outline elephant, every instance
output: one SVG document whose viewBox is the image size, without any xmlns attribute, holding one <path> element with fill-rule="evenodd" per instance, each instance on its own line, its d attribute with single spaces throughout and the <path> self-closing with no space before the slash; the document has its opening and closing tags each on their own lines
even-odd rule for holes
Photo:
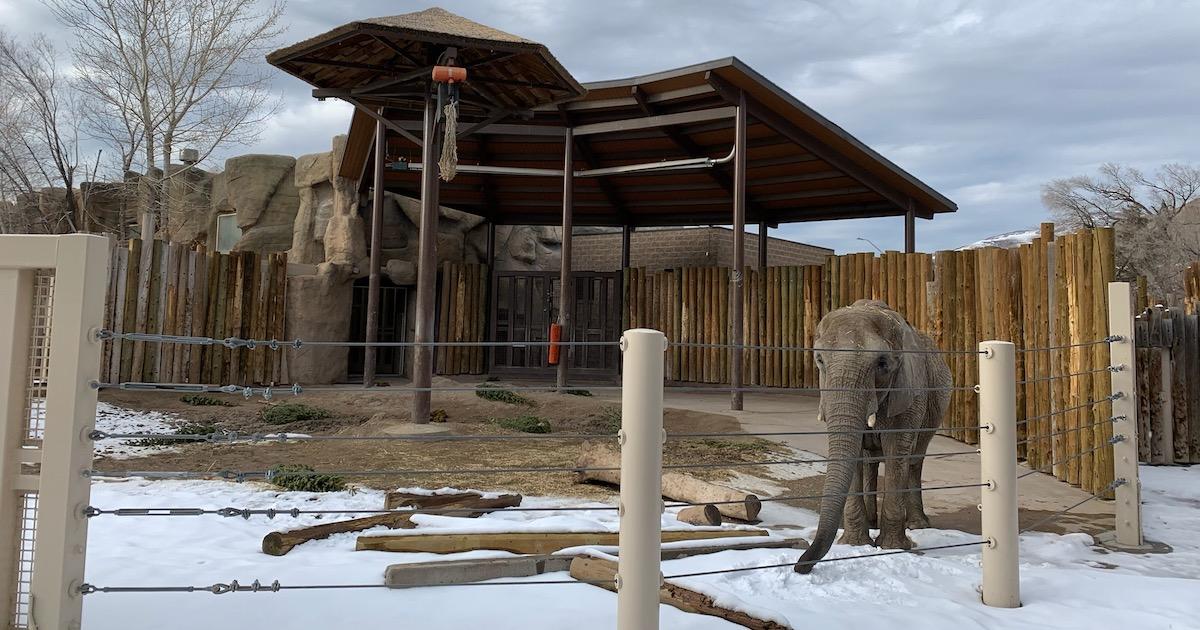
<svg viewBox="0 0 1200 630">
<path fill-rule="evenodd" d="M 851 305 L 830 312 L 818 323 L 814 350 L 821 392 L 818 414 L 828 426 L 828 462 L 820 506 L 818 527 L 812 543 L 794 567 L 797 573 L 806 574 L 828 553 L 844 516 L 844 533 L 840 543 L 856 545 L 873 544 L 886 549 L 911 549 L 913 545 L 906 532 L 906 528 L 929 527 L 920 492 L 923 459 L 934 432 L 940 426 L 949 402 L 950 371 L 943 357 L 935 352 L 936 346 L 928 336 L 912 328 L 902 315 L 879 300 L 860 300 Z M 872 541 L 867 528 L 873 524 L 876 505 L 873 494 L 865 500 L 863 488 L 872 493 L 877 484 L 878 461 L 868 461 L 872 457 L 882 457 L 887 462 L 878 538 Z"/>
</svg>

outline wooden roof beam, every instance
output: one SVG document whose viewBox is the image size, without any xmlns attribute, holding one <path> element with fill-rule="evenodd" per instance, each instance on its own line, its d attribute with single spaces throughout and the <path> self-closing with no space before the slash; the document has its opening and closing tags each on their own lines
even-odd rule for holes
<svg viewBox="0 0 1200 630">
<path fill-rule="evenodd" d="M 886 183 L 879 178 L 814 136 L 752 98 L 747 98 L 749 112 L 753 117 L 770 126 L 822 160 L 864 184 L 894 204 L 901 213 L 905 212 L 913 201 L 907 196 Z M 737 102 L 739 88 L 728 83 L 713 71 L 706 71 L 705 78 L 727 102 Z M 932 218 L 932 212 L 919 206 L 916 213 L 924 218 Z"/>
</svg>

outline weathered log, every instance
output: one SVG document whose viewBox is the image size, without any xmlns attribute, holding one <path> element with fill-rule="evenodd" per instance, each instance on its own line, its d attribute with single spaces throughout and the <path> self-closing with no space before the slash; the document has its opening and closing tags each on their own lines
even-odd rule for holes
<svg viewBox="0 0 1200 630">
<path fill-rule="evenodd" d="M 683 587 L 673 583 L 664 581 L 660 587 L 660 601 L 683 611 L 717 617 L 747 628 L 766 630 L 783 630 L 791 627 L 771 620 L 760 619 L 743 612 L 722 607 L 716 604 L 712 597 Z M 607 590 L 615 591 L 615 578 L 619 563 L 606 559 L 580 556 L 574 559 L 570 566 L 570 575 L 577 580 L 586 581 Z"/>
<path fill-rule="evenodd" d="M 480 492 L 471 491 L 437 494 L 422 494 L 399 491 L 386 492 L 384 509 L 395 509 L 404 507 L 427 508 L 436 508 L 451 505 L 466 500 L 479 499 L 483 496 Z M 499 495 L 507 501 L 516 501 L 513 506 L 521 504 L 521 495 L 507 495 Z"/>
<path fill-rule="evenodd" d="M 698 504 L 714 504 L 722 515 L 744 521 L 755 522 L 761 509 L 761 502 L 756 495 L 714 484 L 684 473 L 667 472 L 662 475 L 662 494 L 670 499 Z M 586 442 L 581 445 L 581 454 L 576 464 L 580 469 L 576 474 L 576 483 L 597 482 L 620 486 L 620 470 L 594 470 L 598 468 L 620 468 L 620 454 L 597 442 Z"/>
<path fill-rule="evenodd" d="M 679 511 L 676 516 L 679 521 L 695 525 L 699 525 L 718 526 L 722 524 L 722 516 L 719 510 L 716 506 L 710 504 L 687 507 Z"/>
<path fill-rule="evenodd" d="M 427 586 L 464 584 L 499 578 L 525 577 L 569 570 L 571 562 L 578 556 L 570 555 L 537 554 L 499 558 L 484 558 L 407 563 L 390 565 L 385 569 L 385 585 L 390 588 L 407 588 Z M 806 549 L 809 542 L 800 538 L 753 537 L 745 539 L 736 539 L 703 546 L 663 547 L 660 558 L 664 561 L 733 550 L 750 549 Z M 616 554 L 617 548 L 601 548 L 605 553 Z"/>
<path fill-rule="evenodd" d="M 454 553 L 483 549 L 493 549 L 525 554 L 539 554 L 552 553 L 569 547 L 607 545 L 618 545 L 618 532 L 518 532 L 510 533 L 422 534 L 400 535 L 360 536 L 357 541 L 356 550 L 404 552 Z M 717 530 L 674 530 L 662 532 L 662 542 L 668 542 L 761 536 L 769 536 L 768 531 L 763 529 Z"/>
<path fill-rule="evenodd" d="M 372 527 L 383 526 L 395 529 L 411 529 L 416 526 L 411 521 L 412 515 L 421 513 L 417 510 L 377 515 L 328 523 L 285 531 L 270 532 L 262 540 L 262 551 L 268 555 L 283 556 L 296 546 L 307 541 L 324 539 L 335 534 L 361 531 Z M 473 518 L 494 510 L 518 506 L 521 501 L 521 495 L 504 495 L 494 498 L 480 498 L 477 494 L 450 504 L 444 503 L 437 507 L 460 507 L 464 509 L 438 513 L 443 515 Z"/>
</svg>

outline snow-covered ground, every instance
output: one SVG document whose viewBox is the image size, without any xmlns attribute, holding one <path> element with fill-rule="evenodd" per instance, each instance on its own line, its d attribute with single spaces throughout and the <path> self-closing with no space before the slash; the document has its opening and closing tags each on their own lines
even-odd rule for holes
<svg viewBox="0 0 1200 630">
<path fill-rule="evenodd" d="M 103 432 L 127 434 L 136 433 L 174 433 L 177 427 L 184 424 L 184 420 L 170 413 L 154 411 L 136 411 L 101 402 L 97 404 L 96 419 L 96 429 Z M 95 452 L 116 459 L 141 456 L 148 453 L 175 450 L 174 447 L 158 446 L 144 446 L 133 444 L 131 440 L 103 439 L 94 443 Z"/>
<path fill-rule="evenodd" d="M 1173 545 L 1173 554 L 1132 555 L 1097 552 L 1087 535 L 1030 534 L 1022 537 L 1022 609 L 991 609 L 978 602 L 979 552 L 973 547 L 822 564 L 808 577 L 780 568 L 680 579 L 682 585 L 711 594 L 721 603 L 804 628 L 854 628 L 888 626 L 939 629 L 1077 628 L 1200 629 L 1200 468 L 1142 468 L 1146 537 Z M 406 589 L 317 590 L 270 593 L 91 594 L 85 598 L 85 629 L 240 628 L 264 624 L 297 629 L 342 627 L 533 628 L 609 629 L 615 627 L 616 595 L 590 585 L 467 586 Z M 303 544 L 281 558 L 260 553 L 261 537 L 270 530 L 320 522 L 317 518 L 128 517 L 100 516 L 90 521 L 87 581 L 98 586 L 185 585 L 279 580 L 283 584 L 379 584 L 387 564 L 444 559 L 450 556 L 353 551 L 356 533 Z M 382 493 L 371 490 L 325 494 L 281 492 L 260 485 L 217 482 L 130 480 L 94 483 L 92 504 L 98 507 L 300 507 L 312 509 L 378 509 L 383 503 Z M 428 515 L 418 517 L 422 531 L 616 529 L 615 511 L 568 512 L 495 513 L 474 520 Z M 792 562 L 800 552 L 788 550 L 729 551 L 663 563 L 665 575 Z M 781 529 L 777 534 L 812 536 L 815 514 L 771 502 L 763 507 L 764 524 L 789 523 L 802 529 Z M 663 629 L 732 628 L 730 623 L 662 606 Z M 914 532 L 916 543 L 925 547 L 976 540 L 972 534 L 931 529 Z M 562 506 L 570 502 L 563 499 L 528 499 L 526 505 Z M 870 549 L 834 546 L 832 556 L 862 554 Z M 506 553 L 480 551 L 452 556 L 458 558 L 502 556 Z M 526 579 L 566 579 L 564 573 Z M 679 526 L 668 514 L 663 525 Z"/>
</svg>

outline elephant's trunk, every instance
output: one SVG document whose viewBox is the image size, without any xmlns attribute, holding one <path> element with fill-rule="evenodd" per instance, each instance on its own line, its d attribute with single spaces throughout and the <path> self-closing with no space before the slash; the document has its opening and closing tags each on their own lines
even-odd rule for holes
<svg viewBox="0 0 1200 630">
<path fill-rule="evenodd" d="M 823 405 L 829 430 L 837 433 L 830 435 L 828 441 L 828 458 L 834 461 L 828 463 L 820 507 L 818 529 L 811 544 L 795 567 L 796 572 L 806 574 L 827 554 L 833 544 L 842 519 L 848 492 L 855 475 L 861 467 L 862 445 L 863 441 L 862 434 L 866 422 L 868 393 L 850 392 L 840 392 L 830 394 L 828 402 Z M 830 383 L 828 387 L 845 388 L 866 388 L 859 382 L 837 385 Z"/>
</svg>

